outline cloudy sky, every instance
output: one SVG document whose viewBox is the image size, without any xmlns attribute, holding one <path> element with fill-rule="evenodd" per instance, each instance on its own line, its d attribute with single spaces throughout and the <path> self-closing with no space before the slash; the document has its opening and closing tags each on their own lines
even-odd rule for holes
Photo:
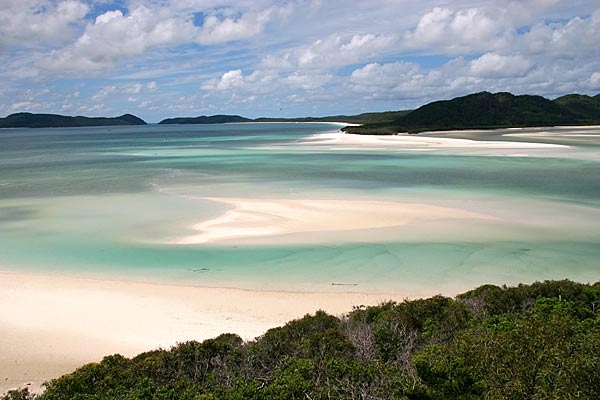
<svg viewBox="0 0 600 400">
<path fill-rule="evenodd" d="M 482 90 L 537 94 L 552 98 L 568 93 L 600 94 L 600 2 L 596 0 L 287 0 L 97 0 L 0 0 L 0 116 L 22 111 L 58 113 L 68 115 L 109 116 L 132 113 L 154 123 L 166 117 L 207 115 L 219 113 L 274 117 L 317 116 L 415 108 L 433 100 L 446 99 Z"/>
</svg>

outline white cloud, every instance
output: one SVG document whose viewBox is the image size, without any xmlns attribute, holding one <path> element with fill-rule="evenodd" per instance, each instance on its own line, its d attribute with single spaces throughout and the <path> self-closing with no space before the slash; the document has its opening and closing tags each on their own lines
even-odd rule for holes
<svg viewBox="0 0 600 400">
<path fill-rule="evenodd" d="M 221 78 L 217 84 L 216 89 L 221 90 L 227 90 L 237 88 L 243 86 L 244 82 L 244 78 L 242 74 L 242 70 L 235 70 L 229 71 L 223 74 Z"/>
<path fill-rule="evenodd" d="M 344 52 L 353 51 L 361 51 L 361 49 L 368 48 L 372 49 L 372 51 L 376 51 L 380 47 L 384 47 L 389 42 L 389 38 L 378 36 L 371 34 L 366 34 L 364 35 L 354 35 L 349 42 L 341 45 L 340 51 Z"/>
<path fill-rule="evenodd" d="M 144 100 L 146 101 L 142 101 L 138 106 L 138 108 L 144 108 L 152 110 L 154 110 L 158 107 L 153 106 L 153 105 L 152 101 L 148 100 Z"/>
<path fill-rule="evenodd" d="M 471 74 L 478 77 L 491 78 L 521 77 L 527 74 L 534 64 L 532 60 L 520 55 L 502 55 L 494 53 L 487 53 L 470 62 L 470 70 Z"/>
<path fill-rule="evenodd" d="M 292 89 L 296 90 L 296 89 L 308 91 L 309 90 L 315 90 L 321 88 L 333 79 L 332 75 L 303 74 L 297 73 L 299 72 L 295 72 L 282 79 L 282 84 Z"/>
<path fill-rule="evenodd" d="M 282 56 L 279 56 L 271 54 L 264 56 L 260 64 L 262 68 L 270 70 L 291 70 L 295 68 L 294 62 L 290 53 L 286 53 Z"/>
<path fill-rule="evenodd" d="M 593 63 L 581 63 L 578 59 L 573 60 L 566 58 L 552 60 L 553 62 L 538 66 L 530 71 L 527 75 L 512 82 L 510 89 L 516 92 L 547 95 L 550 97 L 573 92 L 582 93 L 587 93 L 595 89 L 590 84 L 590 78 L 594 71 L 600 70 L 600 59 Z M 507 82 L 510 83 L 508 79 L 497 83 Z"/>
<path fill-rule="evenodd" d="M 401 104 L 412 99 L 418 99 L 419 105 L 431 100 L 452 97 L 485 90 L 493 92 L 508 91 L 518 94 L 537 94 L 553 97 L 567 93 L 583 93 L 600 89 L 600 59 L 594 64 L 581 64 L 577 60 L 559 59 L 552 63 L 534 66 L 531 61 L 521 56 L 502 56 L 490 53 L 470 62 L 460 57 L 451 60 L 441 66 L 425 71 L 416 64 L 401 62 L 382 64 L 372 63 L 355 70 L 351 75 L 350 80 L 346 87 L 348 91 L 360 95 L 363 100 L 394 100 Z"/>
<path fill-rule="evenodd" d="M 350 64 L 368 61 L 381 55 L 393 48 L 397 40 L 395 35 L 356 34 L 351 36 L 345 36 L 334 34 L 322 39 L 317 40 L 308 46 L 302 46 L 278 56 L 269 55 L 262 60 L 261 67 L 266 68 L 289 70 L 295 70 L 314 69 L 322 71 Z"/>
<path fill-rule="evenodd" d="M 45 109 L 43 103 L 36 102 L 30 101 L 24 101 L 22 102 L 16 102 L 9 105 L 6 109 L 6 113 L 9 114 L 20 112 L 23 110 L 41 110 Z"/>
<path fill-rule="evenodd" d="M 420 80 L 423 78 L 423 74 L 420 70 L 419 66 L 413 63 L 403 62 L 397 62 L 385 64 L 371 63 L 352 72 L 350 81 L 354 90 L 364 92 L 368 92 L 375 87 L 379 89 L 392 90 L 402 82 Z"/>
<path fill-rule="evenodd" d="M 95 22 L 96 25 L 106 24 L 110 23 L 111 20 L 115 20 L 122 19 L 123 17 L 123 13 L 119 10 L 115 10 L 113 11 L 108 11 L 96 17 Z"/>
<path fill-rule="evenodd" d="M 94 23 L 88 25 L 84 32 L 74 44 L 51 54 L 50 59 L 45 65 L 50 68 L 60 70 L 85 69 L 95 69 L 110 66 L 122 59 L 141 55 L 151 48 L 177 44 L 192 40 L 195 29 L 190 21 L 175 17 L 160 18 L 162 13 L 140 6 L 131 11 L 128 15 L 123 15 L 121 11 L 108 11 L 96 17 Z"/>
<path fill-rule="evenodd" d="M 72 38 L 75 33 L 74 26 L 80 23 L 90 8 L 83 2 L 72 0 L 59 1 L 39 0 L 1 0 L 0 5 L 0 46 L 13 47 L 26 47 L 47 45 L 64 43 Z"/>
<path fill-rule="evenodd" d="M 374 100 L 409 99 L 421 97 L 428 97 L 436 95 L 444 96 L 445 92 L 452 88 L 452 82 L 448 79 L 449 75 L 440 70 L 425 72 L 417 64 L 404 62 L 396 62 L 384 64 L 372 63 L 356 70 L 351 74 L 350 81 L 346 88 L 352 92 L 361 94 L 364 99 Z"/>
<path fill-rule="evenodd" d="M 132 94 L 138 94 L 144 91 L 145 92 L 149 92 L 157 90 L 157 84 L 154 80 L 150 82 L 144 84 L 142 83 L 136 83 L 130 84 L 125 86 L 122 90 L 123 93 Z"/>
<path fill-rule="evenodd" d="M 112 67 L 122 61 L 145 55 L 153 49 L 195 44 L 212 45 L 227 42 L 248 39 L 260 34 L 271 19 L 284 16 L 290 11 L 290 6 L 276 7 L 268 7 L 261 10 L 228 9 L 218 8 L 208 9 L 201 26 L 194 25 L 193 15 L 198 9 L 202 10 L 207 4 L 190 4 L 182 9 L 167 3 L 145 5 L 143 1 L 131 7 L 126 15 L 120 10 L 111 10 L 97 16 L 94 21 L 89 23 L 76 41 L 70 45 L 53 51 L 48 59 L 39 64 L 40 69 L 48 69 L 54 71 L 77 70 L 96 70 Z"/>
<path fill-rule="evenodd" d="M 198 34 L 196 40 L 202 44 L 212 44 L 244 39 L 254 36 L 263 31 L 265 25 L 270 19 L 274 11 L 273 9 L 268 9 L 260 12 L 249 11 L 237 18 L 232 16 L 210 15 L 206 17 Z"/>
<path fill-rule="evenodd" d="M 241 69 L 227 71 L 218 78 L 211 79 L 201 84 L 201 89 L 208 91 L 235 92 L 239 90 L 251 93 L 265 93 L 270 92 L 279 86 L 279 76 L 260 70 L 255 71 L 248 75 L 244 75 Z"/>
<path fill-rule="evenodd" d="M 97 104 L 88 105 L 90 106 L 80 108 L 80 110 L 86 114 L 91 116 L 98 115 L 106 115 L 106 113 L 111 111 L 105 104 L 101 103 L 95 103 Z"/>
<path fill-rule="evenodd" d="M 595 72 L 590 76 L 589 81 L 591 87 L 596 90 L 600 90 L 600 72 Z"/>
<path fill-rule="evenodd" d="M 104 87 L 97 93 L 93 96 L 91 98 L 92 101 L 97 102 L 101 100 L 114 93 L 118 93 L 118 89 L 116 86 L 113 85 Z"/>
<path fill-rule="evenodd" d="M 494 50 L 506 47 L 508 41 L 512 32 L 512 26 L 507 22 L 503 10 L 491 8 L 469 8 L 457 10 L 446 8 L 437 7 L 423 15 L 413 32 L 408 33 L 405 38 L 405 45 L 410 48 L 424 49 L 429 52 L 440 51 L 455 55 L 467 55 L 483 50 Z"/>
<path fill-rule="evenodd" d="M 542 22 L 534 24 L 529 32 L 523 35 L 520 39 L 520 45 L 523 50 L 535 54 L 543 54 L 560 57 L 598 57 L 600 53 L 600 8 L 587 18 L 575 17 L 569 20 L 565 23 L 553 23 L 549 24 Z"/>
<path fill-rule="evenodd" d="M 91 98 L 92 101 L 97 102 L 101 101 L 110 96 L 128 95 L 123 97 L 130 101 L 137 101 L 138 97 L 130 95 L 137 95 L 156 91 L 158 87 L 155 81 L 144 83 L 133 83 L 119 86 L 115 85 L 108 85 L 103 87 L 95 94 Z"/>
</svg>

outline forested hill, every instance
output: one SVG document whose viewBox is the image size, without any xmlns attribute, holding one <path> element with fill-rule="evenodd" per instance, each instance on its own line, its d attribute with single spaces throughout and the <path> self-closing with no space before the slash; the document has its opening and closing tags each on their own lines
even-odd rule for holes
<svg viewBox="0 0 600 400">
<path fill-rule="evenodd" d="M 253 121 L 258 122 L 340 122 L 361 124 L 368 123 L 383 123 L 390 122 L 410 112 L 410 110 L 405 110 L 401 111 L 395 111 L 375 112 L 365 113 L 354 115 L 340 115 L 320 117 L 283 118 L 258 118 Z"/>
<path fill-rule="evenodd" d="M 252 120 L 238 115 L 214 115 L 210 116 L 186 117 L 181 117 L 165 119 L 159 122 L 159 124 L 210 124 L 233 123 L 248 122 L 252 122 Z"/>
<path fill-rule="evenodd" d="M 497 93 L 481 92 L 449 100 L 432 102 L 389 122 L 379 123 L 368 123 L 358 127 L 347 127 L 343 129 L 346 133 L 369 134 L 393 134 L 399 132 L 416 133 L 426 131 L 472 129 L 486 129 L 516 127 L 549 126 L 564 125 L 585 125 L 600 124 L 600 94 L 593 97 L 582 95 L 568 95 L 552 100 L 539 96 L 525 95 L 516 96 L 505 92 Z"/>
<path fill-rule="evenodd" d="M 117 355 L 108 356 L 98 363 L 88 364 L 67 375 L 49 382 L 39 400 L 84 399 L 88 400 L 137 399 L 398 399 L 597 399 L 600 389 L 600 282 L 591 285 L 564 281 L 548 281 L 514 287 L 483 286 L 453 298 L 440 296 L 397 303 L 391 302 L 371 307 L 358 307 L 345 316 L 338 318 L 321 311 L 270 330 L 255 340 L 245 343 L 238 335 L 227 334 L 202 342 L 181 343 L 169 350 L 153 350 L 130 359 Z M 31 399 L 26 389 L 9 393 L 1 400 Z"/>
<path fill-rule="evenodd" d="M 23 127 L 30 128 L 67 127 L 102 126 L 123 125 L 146 125 L 145 121 L 131 114 L 126 114 L 112 118 L 101 117 L 67 116 L 52 114 L 15 113 L 10 115 L 5 118 L 0 118 L 0 128 L 19 128 Z"/>
<path fill-rule="evenodd" d="M 230 123 L 253 122 L 335 122 L 358 123 L 388 123 L 401 116 L 406 114 L 411 111 L 387 111 L 389 112 L 370 113 L 366 113 L 355 115 L 341 115 L 321 117 L 280 118 L 263 117 L 254 119 L 247 118 L 237 115 L 218 115 L 191 117 L 181 117 L 164 119 L 158 124 L 207 124 Z"/>
<path fill-rule="evenodd" d="M 342 128 L 343 132 L 361 134 L 394 134 L 400 132 L 416 133 L 426 131 L 472 129 L 568 125 L 600 125 L 600 94 L 593 97 L 584 95 L 570 94 L 551 101 L 541 96 L 523 95 L 517 96 L 505 92 L 497 93 L 481 92 L 449 100 L 433 102 L 414 110 L 393 111 L 319 117 L 283 118 L 264 118 L 251 119 L 236 115 L 219 115 L 171 118 L 162 120 L 159 124 L 208 124 L 258 122 L 344 122 L 362 125 Z M 140 125 L 147 124 L 143 120 L 130 114 L 112 118 L 92 118 L 80 116 L 74 117 L 50 114 L 16 113 L 0 119 L 0 128 L 31 127 L 64 127 L 126 125 Z"/>
</svg>

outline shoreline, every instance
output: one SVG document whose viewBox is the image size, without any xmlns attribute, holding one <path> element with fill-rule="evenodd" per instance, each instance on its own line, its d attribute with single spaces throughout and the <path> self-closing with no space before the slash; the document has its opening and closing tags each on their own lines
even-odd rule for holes
<svg viewBox="0 0 600 400">
<path fill-rule="evenodd" d="M 307 142 L 323 145 L 347 146 L 370 145 L 375 149 L 386 146 L 386 149 L 416 151 L 441 151 L 464 150 L 480 152 L 484 151 L 488 155 L 515 156 L 530 156 L 530 154 L 519 154 L 503 153 L 512 150 L 532 151 L 534 155 L 539 156 L 539 150 L 554 150 L 564 157 L 568 157 L 568 152 L 574 152 L 578 144 L 597 144 L 600 137 L 599 125 L 583 125 L 581 126 L 523 127 L 511 128 L 446 130 L 440 131 L 426 131 L 415 134 L 404 132 L 399 132 L 389 135 L 370 135 L 346 133 L 342 131 L 316 134 L 308 138 Z M 343 149 L 348 147 L 339 147 Z"/>
<path fill-rule="evenodd" d="M 268 329 L 283 325 L 292 320 L 321 309 L 336 316 L 352 311 L 353 306 L 374 305 L 390 300 L 401 301 L 408 297 L 395 293 L 361 293 L 341 286 L 329 292 L 254 290 L 230 288 L 204 287 L 58 276 L 31 275 L 9 272 L 0 272 L 0 299 L 3 305 L 0 313 L 0 394 L 17 387 L 28 387 L 33 392 L 39 392 L 43 382 L 70 372 L 87 363 L 99 361 L 105 356 L 117 353 L 129 357 L 158 348 L 169 348 L 180 342 L 213 338 L 223 333 L 235 333 L 247 341 L 264 334 Z"/>
<path fill-rule="evenodd" d="M 448 297 L 461 292 L 456 282 L 437 287 L 430 279 L 410 292 L 408 274 L 404 273 L 405 286 L 394 283 L 377 292 L 371 287 L 353 287 L 345 269 L 318 287 L 312 281 L 300 289 L 287 283 L 278 288 L 237 288 L 218 277 L 210 287 L 207 283 L 145 281 L 146 273 L 139 280 L 120 277 L 117 269 L 109 269 L 106 277 L 92 278 L 19 272 L 17 267 L 4 272 L 0 264 L 0 394 L 12 388 L 28 386 L 35 393 L 44 381 L 61 375 L 110 354 L 119 353 L 128 357 L 160 347 L 166 348 L 188 340 L 205 340 L 226 332 L 238 334 L 245 340 L 251 340 L 272 328 L 321 309 L 335 316 L 351 311 L 353 306 L 373 305 L 390 300 L 401 301 L 408 298 L 430 297 L 440 290 Z M 497 240 L 518 240 L 541 236 L 559 240 L 599 240 L 594 223 L 598 207 L 567 203 L 543 198 L 506 200 L 495 194 L 480 198 L 446 197 L 422 200 L 416 195 L 398 200 L 377 197 L 319 198 L 321 191 L 303 198 L 277 193 L 267 198 L 234 197 L 238 194 L 210 192 L 213 196 L 190 197 L 227 205 L 224 211 L 208 220 L 186 218 L 177 221 L 177 228 L 156 240 L 161 244 L 178 245 L 213 244 L 218 245 L 271 243 L 274 237 L 282 244 L 324 243 L 343 240 L 353 244 L 365 241 L 364 236 L 385 241 L 392 230 L 396 241 L 444 242 L 451 231 L 454 239 L 474 243 Z M 333 149 L 411 151 L 440 151 L 490 155 L 537 156 L 536 149 L 555 149 L 547 154 L 557 154 L 570 146 L 530 142 L 492 141 L 467 139 L 418 135 L 370 136 L 345 134 L 337 131 L 316 135 L 291 145 L 311 146 L 311 150 Z M 548 255 L 516 244 L 517 256 L 537 262 Z M 470 258 L 470 266 L 459 265 L 457 274 L 479 265 L 485 266 L 489 253 L 483 252 Z M 92 255 L 74 263 L 84 267 Z M 368 271 L 382 281 L 387 276 Z M 62 217 L 63 204 L 53 217 Z M 513 135 L 530 135 L 515 130 Z M 511 226 L 519 227 L 516 235 Z"/>
<path fill-rule="evenodd" d="M 366 135 L 347 133 L 340 130 L 317 133 L 297 142 L 298 147 L 316 151 L 376 151 L 426 153 L 439 154 L 511 157 L 540 157 L 578 158 L 596 161 L 598 154 L 597 148 L 600 140 L 600 133 L 595 126 L 584 126 L 582 127 L 520 128 L 511 128 L 492 130 L 429 131 L 417 134 L 399 133 L 388 135 Z M 577 134 L 571 134 L 571 130 L 576 130 Z"/>
<path fill-rule="evenodd" d="M 398 147 L 412 150 L 419 149 L 429 150 L 436 149 L 445 149 L 464 148 L 487 149 L 491 150 L 496 149 L 500 150 L 517 149 L 565 149 L 571 147 L 567 145 L 543 143 L 530 141 L 477 140 L 476 137 L 465 138 L 461 137 L 448 137 L 443 134 L 450 134 L 458 136 L 480 131 L 459 131 L 425 132 L 417 135 L 405 133 L 399 133 L 392 135 L 365 135 L 346 133 L 339 131 L 334 132 L 327 132 L 313 135 L 305 140 L 308 142 L 323 145 L 349 145 L 356 144 L 387 145 L 397 145 Z M 520 133 L 524 136 L 530 134 L 526 133 Z"/>
</svg>

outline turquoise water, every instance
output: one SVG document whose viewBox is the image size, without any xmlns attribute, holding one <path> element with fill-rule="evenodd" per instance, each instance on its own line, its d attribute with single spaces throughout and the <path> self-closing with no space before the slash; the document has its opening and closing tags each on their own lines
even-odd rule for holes
<svg viewBox="0 0 600 400">
<path fill-rule="evenodd" d="M 416 149 L 410 147 L 331 144 L 315 135 L 340 128 L 332 124 L 231 124 L 223 125 L 118 127 L 51 129 L 0 129 L 0 270 L 10 271 L 141 280 L 256 289 L 391 291 L 409 295 L 464 290 L 483 283 L 509 284 L 547 279 L 599 280 L 600 270 L 600 132 L 595 128 L 556 128 L 536 137 L 504 135 L 515 131 L 486 132 L 480 140 L 566 144 L 570 147 L 504 150 L 452 147 Z M 406 226 L 361 231 L 351 240 L 330 235 L 327 240 L 292 244 L 273 236 L 267 244 L 217 244 L 175 245 L 173 240 L 193 233 L 190 225 L 220 216 L 232 207 L 205 199 L 209 197 L 379 200 L 430 204 L 486 213 L 490 220 L 417 221 Z"/>
</svg>

